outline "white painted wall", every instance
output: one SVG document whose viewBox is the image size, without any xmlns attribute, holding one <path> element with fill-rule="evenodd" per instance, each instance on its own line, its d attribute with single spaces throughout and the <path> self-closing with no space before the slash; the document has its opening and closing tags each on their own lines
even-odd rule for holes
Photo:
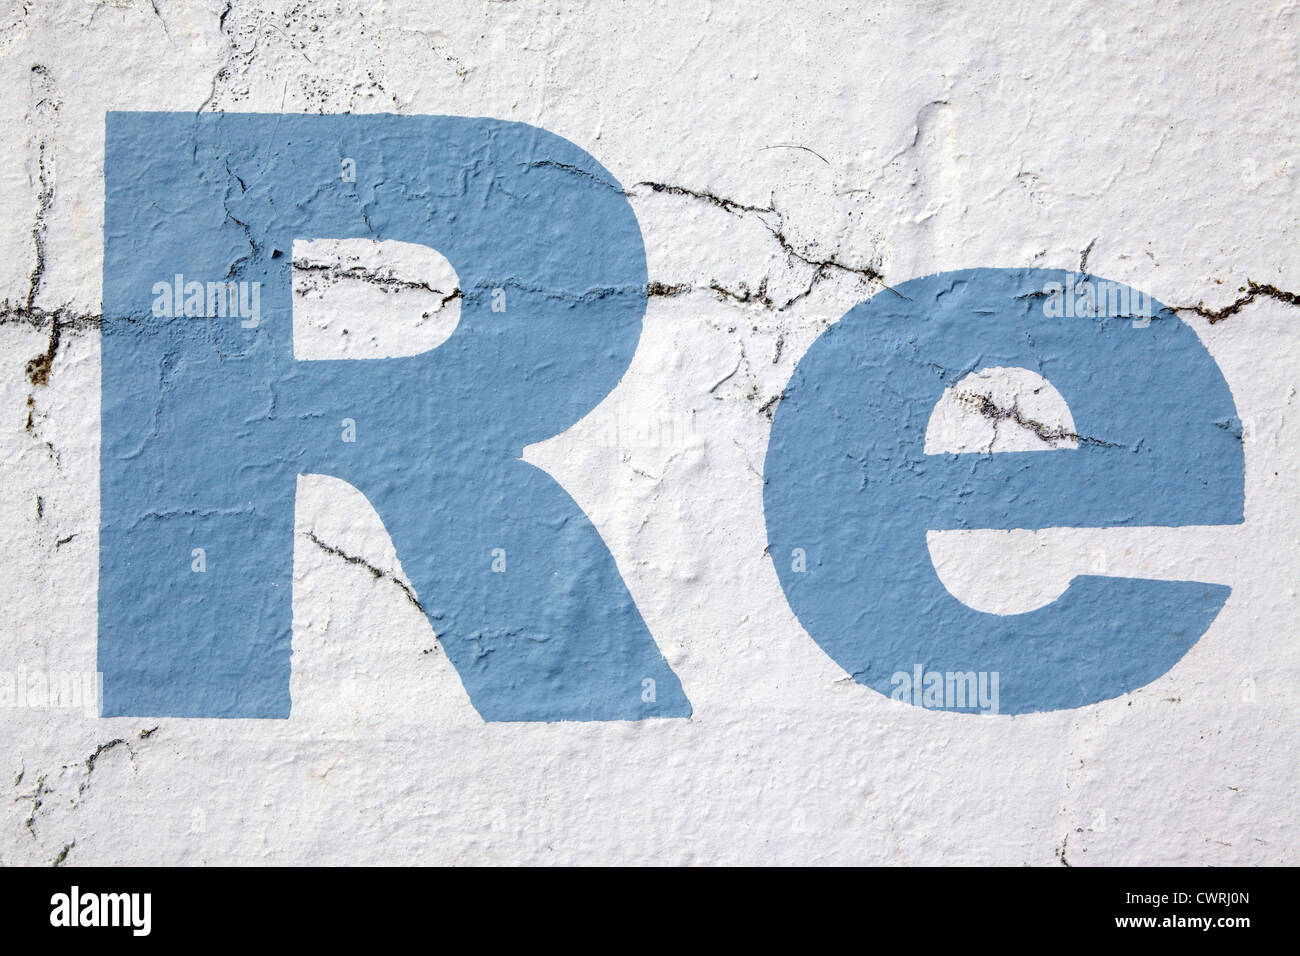
<svg viewBox="0 0 1300 956">
<path fill-rule="evenodd" d="M 946 585 L 975 606 L 1018 611 L 1046 601 L 1070 574 L 1088 570 L 1223 582 L 1235 590 L 1214 626 L 1166 676 L 1132 694 L 1088 708 L 1012 718 L 935 713 L 897 704 L 855 683 L 806 636 L 786 604 L 765 549 L 760 477 L 770 423 L 763 411 L 818 333 L 880 286 L 858 270 L 877 270 L 890 282 L 961 267 L 1079 266 L 1181 306 L 1223 309 L 1249 281 L 1299 290 L 1300 3 L 877 3 L 292 3 L 61 0 L 0 11 L 6 161 L 0 167 L 0 410 L 0 672 L 95 670 L 100 289 L 105 111 L 120 109 L 457 114 L 526 121 L 573 140 L 628 186 L 644 234 L 651 280 L 687 289 L 650 299 L 640 346 L 623 383 L 586 419 L 527 453 L 572 493 L 606 540 L 647 623 L 694 705 L 692 720 L 602 724 L 484 724 L 423 617 L 396 583 L 322 551 L 306 532 L 401 577 L 392 545 L 363 496 L 335 478 L 299 480 L 295 555 L 293 713 L 289 721 L 100 719 L 76 709 L 0 708 L 0 864 L 425 862 L 430 863 L 1293 863 L 1297 753 L 1300 310 L 1265 294 L 1218 322 L 1183 312 L 1221 366 L 1246 425 L 1246 524 L 1222 528 L 992 535 L 931 543 Z M 47 375 L 28 362 L 47 352 L 54 320 L 61 331 Z M 727 199 L 732 206 L 641 184 L 653 182 Z"/>
</svg>

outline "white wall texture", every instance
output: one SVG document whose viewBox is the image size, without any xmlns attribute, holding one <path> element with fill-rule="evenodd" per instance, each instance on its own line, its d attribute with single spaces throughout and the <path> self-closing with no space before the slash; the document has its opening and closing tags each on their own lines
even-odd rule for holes
<svg viewBox="0 0 1300 956">
<path fill-rule="evenodd" d="M 523 121 L 557 133 L 594 155 L 628 190 L 644 236 L 651 281 L 679 289 L 650 298 L 636 358 L 617 389 L 581 422 L 526 454 L 567 488 L 605 539 L 652 634 L 692 700 L 692 718 L 628 723 L 485 723 L 475 712 L 428 622 L 401 587 L 402 570 L 379 518 L 357 489 L 330 477 L 298 481 L 291 716 L 288 720 L 104 719 L 78 708 L 0 707 L 0 863 L 653 863 L 1255 864 L 1296 862 L 1300 429 L 1300 312 L 1287 295 L 1300 289 L 1300 2 L 799 3 L 335 2 L 11 1 L 0 12 L 6 162 L 0 165 L 0 554 L 0 672 L 95 671 L 104 117 L 107 110 L 445 114 Z M 951 714 L 902 705 L 857 684 L 806 635 L 787 605 L 766 549 L 761 476 L 774 399 L 817 334 L 887 282 L 972 266 L 1078 268 L 1130 284 L 1179 309 L 1220 365 L 1245 424 L 1246 522 L 1238 526 L 932 535 L 931 548 L 945 585 L 970 605 L 1007 614 L 1047 603 L 1080 571 L 1210 581 L 1234 588 L 1219 618 L 1181 661 L 1156 682 L 1093 707 L 1012 717 Z M 379 576 L 316 545 L 308 534 L 383 571 Z M 937 441 L 960 442 L 961 421 L 946 419 Z M 993 440 L 972 422 L 970 448 Z"/>
</svg>

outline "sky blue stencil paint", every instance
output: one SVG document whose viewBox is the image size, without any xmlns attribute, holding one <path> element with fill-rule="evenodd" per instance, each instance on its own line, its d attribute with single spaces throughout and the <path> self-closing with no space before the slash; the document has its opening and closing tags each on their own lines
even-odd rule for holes
<svg viewBox="0 0 1300 956">
<path fill-rule="evenodd" d="M 638 342 L 648 280 L 640 228 L 619 185 L 591 156 L 557 136 L 524 124 L 451 117 L 110 113 L 107 117 L 99 611 L 99 657 L 106 715 L 229 717 L 288 716 L 295 476 L 326 473 L 354 484 L 376 508 L 438 637 L 481 716 L 488 720 L 617 720 L 690 715 L 689 702 L 655 644 L 598 532 L 556 481 L 519 458 L 523 447 L 561 432 L 593 408 L 621 379 Z M 420 356 L 362 361 L 294 361 L 291 332 L 291 251 L 294 238 L 375 238 L 424 244 L 448 257 L 464 290 L 459 325 L 446 343 Z M 260 317 L 155 316 L 155 286 L 178 275 L 188 281 L 260 284 Z M 356 443 L 339 440 L 342 420 L 356 421 Z M 492 289 L 506 290 L 507 311 L 492 311 Z M 506 573 L 492 571 L 494 548 L 506 552 Z M 195 548 L 204 549 L 206 570 L 191 570 Z M 354 183 L 339 173 L 345 159 L 353 160 Z"/>
<path fill-rule="evenodd" d="M 859 682 L 888 695 L 896 672 L 995 672 L 1001 675 L 1001 713 L 1018 713 L 1073 708 L 1122 695 L 1168 672 L 1210 625 L 1230 594 L 1223 585 L 1080 575 L 1056 602 L 1028 613 L 1004 616 L 972 610 L 948 593 L 933 568 L 925 540 L 927 529 L 1227 525 L 1243 521 L 1244 465 L 1240 425 L 1227 383 L 1192 329 L 1157 302 L 1150 323 L 1102 316 L 1048 318 L 1041 290 L 1066 279 L 1062 272 L 976 269 L 915 279 L 860 304 L 822 335 L 803 357 L 777 409 L 766 460 L 764 502 L 771 554 L 790 605 L 811 637 Z M 925 455 L 926 422 L 944 390 L 971 372 L 990 367 L 1024 367 L 1046 378 L 1065 398 L 1082 441 L 1069 450 Z M 790 556 L 796 547 L 806 553 L 806 571 L 796 571 Z"/>
</svg>

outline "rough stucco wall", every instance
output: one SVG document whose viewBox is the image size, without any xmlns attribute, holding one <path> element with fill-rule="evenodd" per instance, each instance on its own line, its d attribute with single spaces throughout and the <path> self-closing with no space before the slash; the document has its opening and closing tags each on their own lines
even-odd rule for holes
<svg viewBox="0 0 1300 956">
<path fill-rule="evenodd" d="M 617 389 L 580 423 L 525 455 L 564 485 L 602 534 L 653 637 L 691 699 L 691 719 L 627 723 L 484 723 L 406 588 L 391 542 L 363 495 L 337 479 L 302 478 L 296 502 L 292 714 L 286 721 L 98 718 L 73 709 L 4 708 L 0 859 L 5 864 L 340 862 L 1292 863 L 1297 721 L 1297 319 L 1298 4 L 1141 5 L 773 4 L 408 4 L 78 3 L 7 4 L 0 25 L 9 160 L 0 170 L 6 228 L 0 235 L 0 471 L 3 475 L 0 671 L 95 671 L 104 119 L 107 110 L 443 114 L 525 121 L 577 143 L 626 186 L 644 238 L 652 291 L 636 356 Z M 969 267 L 1080 268 L 1131 285 L 1178 309 L 1220 365 L 1244 424 L 1245 524 L 1214 528 L 1114 529 L 951 544 L 942 579 L 976 607 L 1031 608 L 1080 571 L 1218 582 L 1234 589 L 1218 620 L 1167 674 L 1128 695 L 1076 710 L 982 718 L 902 706 L 853 682 L 798 626 L 767 555 L 761 475 L 775 401 L 816 336 L 887 282 Z"/>
</svg>

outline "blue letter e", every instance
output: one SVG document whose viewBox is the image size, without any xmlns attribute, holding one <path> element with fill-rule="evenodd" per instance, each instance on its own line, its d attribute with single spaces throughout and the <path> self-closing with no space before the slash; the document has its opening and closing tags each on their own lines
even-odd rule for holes
<svg viewBox="0 0 1300 956">
<path fill-rule="evenodd" d="M 896 699 L 969 712 L 1014 714 L 1074 708 L 1119 696 L 1168 672 L 1210 626 L 1230 594 L 1226 585 L 1078 574 L 1055 602 L 1025 613 L 1003 615 L 971 609 L 947 591 L 930 560 L 927 531 L 1233 524 L 1243 521 L 1244 474 L 1240 427 L 1227 383 L 1193 329 L 1157 303 L 1151 320 L 1102 312 L 1055 314 L 1044 305 L 1045 289 L 1062 289 L 1062 274 L 1038 270 L 975 269 L 914 279 L 860 304 L 822 334 L 801 360 L 775 414 L 765 467 L 765 509 L 771 553 L 790 605 L 809 635 L 856 680 L 886 695 L 910 684 L 914 693 Z M 1056 388 L 1072 414 L 1078 447 L 1045 450 L 926 452 L 927 422 L 946 390 L 983 369 L 1028 369 Z M 1001 710 L 976 707 L 961 687 L 1000 678 Z M 917 686 L 921 679 L 959 692 L 932 705 Z M 1099 283 L 1119 302 L 1136 298 L 1117 283 Z M 797 567 L 786 557 L 801 548 Z"/>
</svg>

